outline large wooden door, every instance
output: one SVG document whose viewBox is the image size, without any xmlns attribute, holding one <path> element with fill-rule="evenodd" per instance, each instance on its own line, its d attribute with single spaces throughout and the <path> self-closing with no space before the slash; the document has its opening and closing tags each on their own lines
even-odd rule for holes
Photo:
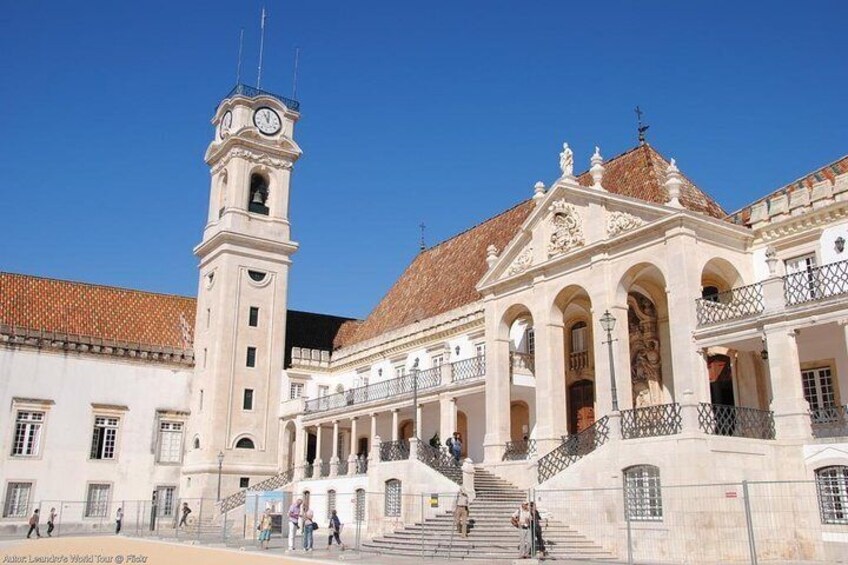
<svg viewBox="0 0 848 565">
<path fill-rule="evenodd" d="M 594 385 L 593 381 L 587 380 L 581 380 L 576 382 L 569 387 L 569 433 L 573 434 L 578 433 L 591 426 L 595 422 L 594 409 Z"/>
</svg>

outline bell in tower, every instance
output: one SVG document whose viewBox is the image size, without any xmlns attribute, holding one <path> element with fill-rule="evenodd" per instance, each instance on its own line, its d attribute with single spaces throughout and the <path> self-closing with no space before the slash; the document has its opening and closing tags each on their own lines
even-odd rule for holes
<svg viewBox="0 0 848 565">
<path fill-rule="evenodd" d="M 252 213 L 256 213 L 265 215 L 269 215 L 269 209 L 266 205 L 268 194 L 268 183 L 266 179 L 263 175 L 255 173 L 251 175 L 250 182 L 248 210 Z"/>
</svg>

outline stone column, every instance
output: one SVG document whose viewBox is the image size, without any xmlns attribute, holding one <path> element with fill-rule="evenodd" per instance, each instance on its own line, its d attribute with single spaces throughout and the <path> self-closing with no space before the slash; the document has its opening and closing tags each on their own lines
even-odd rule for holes
<svg viewBox="0 0 848 565">
<path fill-rule="evenodd" d="M 371 419 L 371 429 L 369 447 L 369 457 L 371 466 L 376 465 L 379 461 L 379 448 L 378 444 L 380 439 L 377 433 L 377 413 L 373 413 L 370 415 Z"/>
<path fill-rule="evenodd" d="M 333 428 L 331 452 L 330 465 L 330 472 L 329 476 L 334 477 L 338 475 L 339 453 L 338 454 L 339 438 L 339 424 L 338 420 L 333 420 Z"/>
<path fill-rule="evenodd" d="M 399 413 L 399 409 L 396 408 L 392 410 L 392 428 L 391 433 L 392 441 L 398 441 L 399 437 L 398 420 Z"/>
<path fill-rule="evenodd" d="M 357 455 L 357 440 L 358 442 L 357 433 L 357 424 L 358 420 L 357 417 L 351 417 L 350 450 L 348 460 L 348 475 L 353 475 L 356 473 Z"/>
<path fill-rule="evenodd" d="M 294 461 L 295 471 L 295 480 L 303 480 L 303 471 L 306 464 L 306 457 L 308 441 L 308 436 L 306 428 L 302 423 L 296 422 L 295 463 Z"/>
<path fill-rule="evenodd" d="M 440 439 L 440 447 L 446 447 L 445 443 L 448 437 L 451 437 L 457 426 L 457 417 L 456 398 L 452 397 L 443 397 L 439 399 L 440 411 L 440 429 L 439 433 Z M 467 441 L 467 438 L 463 438 L 463 441 Z"/>
<path fill-rule="evenodd" d="M 423 410 L 420 401 L 419 404 L 415 407 L 416 411 L 416 427 L 414 435 L 416 438 L 421 439 L 423 426 L 422 418 L 422 414 Z"/>
<path fill-rule="evenodd" d="M 323 463 L 322 456 L 322 428 L 321 424 L 316 424 L 316 456 L 313 463 L 313 478 L 320 477 L 321 469 Z"/>
<path fill-rule="evenodd" d="M 562 435 L 567 434 L 567 411 L 565 389 L 564 326 L 561 320 L 550 319 L 550 308 L 545 308 L 546 301 L 534 314 L 534 324 L 536 344 L 535 359 L 536 399 L 535 403 L 536 419 L 536 432 L 537 452 L 546 453 L 560 445 Z"/>
<path fill-rule="evenodd" d="M 484 460 L 488 462 L 497 462 L 501 460 L 506 442 L 510 440 L 510 375 L 509 342 L 508 337 L 497 337 L 499 328 L 496 319 L 492 319 L 489 311 L 491 307 L 487 307 L 486 336 L 486 350 L 487 354 L 485 384 L 486 420 L 486 432 L 484 438 Z"/>
<path fill-rule="evenodd" d="M 771 409 L 774 413 L 776 434 L 777 439 L 809 440 L 812 436 L 808 402 L 804 399 L 798 350 L 795 331 L 786 326 L 765 327 L 768 352 L 768 362 L 772 393 Z"/>
</svg>

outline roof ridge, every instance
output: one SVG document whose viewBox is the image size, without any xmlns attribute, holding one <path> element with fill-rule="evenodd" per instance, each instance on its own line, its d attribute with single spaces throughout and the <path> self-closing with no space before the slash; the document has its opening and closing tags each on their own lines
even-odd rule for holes
<svg viewBox="0 0 848 565">
<path fill-rule="evenodd" d="M 168 297 L 196 301 L 196 297 L 182 295 L 171 293 L 164 293 L 118 286 L 67 279 L 20 273 L 0 271 L 0 277 L 7 276 L 58 282 L 81 286 L 123 291 L 133 293 L 164 297 Z"/>
</svg>

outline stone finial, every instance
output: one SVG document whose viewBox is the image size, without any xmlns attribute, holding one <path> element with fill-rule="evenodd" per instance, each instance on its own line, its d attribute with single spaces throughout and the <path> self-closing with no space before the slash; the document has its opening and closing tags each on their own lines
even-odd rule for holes
<svg viewBox="0 0 848 565">
<path fill-rule="evenodd" d="M 487 248 L 486 260 L 489 268 L 490 268 L 497 262 L 498 256 L 498 251 L 497 247 L 492 244 L 490 244 Z"/>
<path fill-rule="evenodd" d="M 603 160 L 598 146 L 596 146 L 595 151 L 590 161 L 591 163 L 590 174 L 593 180 L 593 187 L 599 189 L 603 190 L 601 185 L 603 176 L 605 169 L 602 164 Z"/>
<path fill-rule="evenodd" d="M 560 166 L 562 174 L 562 177 L 573 177 L 573 152 L 568 145 L 568 143 L 563 143 L 563 150 L 560 154 Z"/>
<path fill-rule="evenodd" d="M 768 246 L 765 253 L 766 261 L 769 271 L 769 275 L 773 277 L 777 276 L 777 266 L 779 261 L 777 255 L 775 248 L 771 246 Z"/>
<path fill-rule="evenodd" d="M 541 181 L 537 181 L 534 186 L 534 191 L 533 200 L 537 202 L 544 198 L 545 194 L 545 184 Z"/>
<path fill-rule="evenodd" d="M 669 198 L 667 204 L 672 207 L 681 208 L 682 206 L 679 199 L 683 182 L 682 177 L 676 165 L 676 161 L 672 158 L 667 169 L 667 178 L 664 185 L 668 192 Z"/>
</svg>

